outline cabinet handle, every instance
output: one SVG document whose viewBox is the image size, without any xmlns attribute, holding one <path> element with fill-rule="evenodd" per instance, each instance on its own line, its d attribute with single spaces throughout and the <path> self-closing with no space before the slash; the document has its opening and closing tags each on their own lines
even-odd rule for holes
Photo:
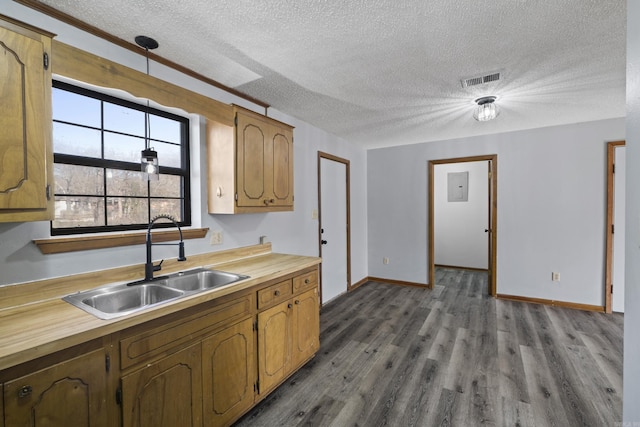
<svg viewBox="0 0 640 427">
<path fill-rule="evenodd" d="M 304 282 L 305 284 L 309 284 L 310 282 L 310 280 L 309 279 L 305 279 Z"/>
<path fill-rule="evenodd" d="M 269 200 L 268 199 L 264 199 L 264 201 L 263 201 L 265 205 L 268 205 L 269 204 Z"/>
<path fill-rule="evenodd" d="M 24 385 L 26 386 L 22 386 L 18 391 L 18 396 L 19 398 L 23 398 L 29 396 L 32 392 L 32 386 L 28 385 Z"/>
<path fill-rule="evenodd" d="M 300 301 L 299 300 L 295 300 L 295 304 L 298 305 L 300 304 Z"/>
<path fill-rule="evenodd" d="M 289 302 L 288 307 L 289 309 L 293 307 L 294 306 L 290 303 Z"/>
<path fill-rule="evenodd" d="M 277 296 L 275 297 L 280 296 L 280 292 L 281 291 L 277 290 L 274 292 L 274 295 Z"/>
</svg>

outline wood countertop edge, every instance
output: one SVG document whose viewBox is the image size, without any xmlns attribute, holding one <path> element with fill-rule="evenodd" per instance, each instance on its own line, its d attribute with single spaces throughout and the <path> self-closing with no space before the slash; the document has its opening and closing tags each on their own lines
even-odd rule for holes
<svg viewBox="0 0 640 427">
<path fill-rule="evenodd" d="M 250 276 L 250 278 L 230 285 L 186 297 L 116 319 L 102 320 L 58 298 L 54 298 L 0 311 L 0 323 L 11 327 L 0 327 L 0 371 L 95 339 L 103 337 L 158 318 L 240 291 L 245 290 L 269 281 L 318 265 L 322 259 L 315 257 L 269 253 L 241 259 L 206 265 L 204 266 Z M 49 321 L 38 326 L 39 313 L 56 313 L 50 317 L 60 318 L 58 322 Z M 6 333 L 8 328 L 13 333 Z"/>
</svg>

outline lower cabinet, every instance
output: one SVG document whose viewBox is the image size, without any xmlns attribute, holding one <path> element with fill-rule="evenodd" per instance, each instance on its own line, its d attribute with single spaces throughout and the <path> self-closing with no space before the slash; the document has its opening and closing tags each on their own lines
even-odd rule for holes
<svg viewBox="0 0 640 427">
<path fill-rule="evenodd" d="M 54 365 L 8 382 L 4 383 L 4 420 L 7 427 L 73 426 L 82 427 L 105 427 L 109 425 L 109 417 L 107 413 L 107 373 L 105 367 L 105 350 L 99 349 Z"/>
<path fill-rule="evenodd" d="M 260 394 L 267 393 L 293 372 L 297 368 L 312 357 L 319 348 L 319 315 L 318 292 L 316 287 L 275 306 L 258 313 L 258 334 L 259 388 Z"/>
<path fill-rule="evenodd" d="M 203 389 L 204 426 L 221 426 L 229 424 L 253 406 L 255 394 L 256 375 L 254 323 L 252 317 L 214 334 L 202 341 Z"/>
<path fill-rule="evenodd" d="M 199 343 L 152 363 L 141 369 L 122 378 L 122 399 L 123 427 L 168 427 L 179 426 L 189 427 L 202 426 L 202 384 L 201 359 L 201 347 Z"/>
</svg>

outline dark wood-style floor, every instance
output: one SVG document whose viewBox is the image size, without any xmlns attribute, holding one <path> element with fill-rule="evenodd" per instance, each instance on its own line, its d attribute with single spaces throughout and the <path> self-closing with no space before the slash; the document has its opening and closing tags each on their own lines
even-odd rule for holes
<svg viewBox="0 0 640 427">
<path fill-rule="evenodd" d="M 622 411 L 622 371 L 623 315 L 611 315 L 494 299 L 487 296 L 486 273 L 438 268 L 435 289 L 429 290 L 371 282 L 323 307 L 321 317 L 321 347 L 317 356 L 238 422 L 237 426 L 466 426 L 620 426 Z"/>
</svg>

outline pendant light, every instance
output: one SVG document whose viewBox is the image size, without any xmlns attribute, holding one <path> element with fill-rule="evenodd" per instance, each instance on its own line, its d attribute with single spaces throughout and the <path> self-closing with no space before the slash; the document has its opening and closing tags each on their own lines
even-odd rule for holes
<svg viewBox="0 0 640 427">
<path fill-rule="evenodd" d="M 147 108 L 145 111 L 145 148 L 141 153 L 141 171 L 144 172 L 144 178 L 148 181 L 159 179 L 159 166 L 157 153 L 152 146 L 150 148 L 150 126 L 149 101 L 147 98 Z M 135 41 L 137 44 L 145 49 L 146 61 L 146 74 L 149 75 L 149 50 L 158 48 L 159 45 L 157 41 L 149 37 L 140 35 L 135 37 Z"/>
<path fill-rule="evenodd" d="M 496 118 L 500 113 L 498 106 L 495 104 L 496 96 L 485 96 L 487 97 L 482 97 L 475 100 L 477 106 L 474 110 L 473 117 L 478 121 L 488 121 Z"/>
</svg>

